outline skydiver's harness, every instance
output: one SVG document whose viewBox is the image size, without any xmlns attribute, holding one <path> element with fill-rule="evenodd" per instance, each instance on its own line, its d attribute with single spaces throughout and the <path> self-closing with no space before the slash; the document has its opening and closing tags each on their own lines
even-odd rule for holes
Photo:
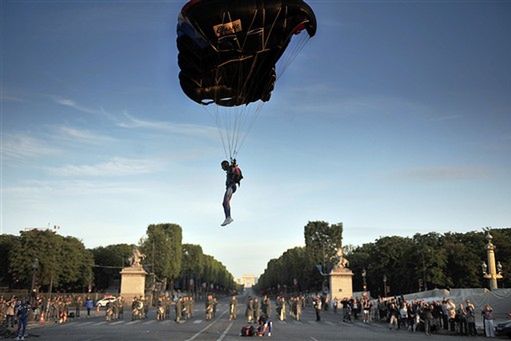
<svg viewBox="0 0 511 341">
<path fill-rule="evenodd" d="M 242 172 L 236 162 L 236 159 L 232 159 L 227 174 L 227 179 L 226 183 L 227 187 L 238 185 L 239 187 L 240 183 L 240 182 L 243 178 Z"/>
</svg>

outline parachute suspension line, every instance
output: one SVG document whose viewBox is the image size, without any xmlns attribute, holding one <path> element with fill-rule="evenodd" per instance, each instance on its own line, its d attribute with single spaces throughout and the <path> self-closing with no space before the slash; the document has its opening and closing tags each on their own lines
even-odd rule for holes
<svg viewBox="0 0 511 341">
<path fill-rule="evenodd" d="M 262 108 L 265 103 L 262 99 L 248 104 L 232 107 L 217 105 L 206 105 L 207 110 L 215 121 L 226 158 L 231 160 L 235 159 L 242 148 L 249 134 L 262 112 Z M 256 53 L 252 58 L 252 64 L 247 67 L 236 67 L 232 75 L 224 75 L 218 72 L 215 79 L 216 85 L 222 85 L 224 76 L 231 76 L 233 81 L 238 84 L 238 88 L 242 89 L 237 100 L 244 101 L 251 97 L 255 89 L 260 86 L 259 91 L 263 86 L 265 93 L 269 91 L 275 82 L 267 82 L 264 86 L 249 81 L 254 74 L 259 74 L 263 69 L 264 63 L 259 63 L 262 55 Z M 277 24 L 280 16 L 288 12 L 288 6 L 283 5 L 274 12 L 267 12 L 264 8 L 256 9 L 249 26 L 246 31 L 261 36 L 261 51 L 266 50 L 272 35 L 273 31 Z M 302 34 L 290 35 L 287 43 L 292 46 L 287 46 L 276 65 L 277 72 L 274 77 L 279 78 L 306 44 L 309 38 L 308 34 Z M 235 31 L 232 37 L 233 41 L 242 51 L 250 38 L 250 34 L 242 34 Z M 222 23 L 231 22 L 232 16 L 228 8 L 223 10 Z M 259 16 L 264 25 L 260 31 L 256 30 L 252 32 L 254 24 Z M 216 93 L 214 103 L 222 99 L 220 94 Z M 271 23 L 269 29 L 264 23 Z M 215 46 L 211 45 L 216 51 L 220 50 Z M 283 25 L 288 25 L 287 19 Z"/>
<path fill-rule="evenodd" d="M 226 158 L 229 157 L 230 153 L 227 149 L 228 147 L 226 144 L 226 137 L 223 120 L 222 121 L 222 116 L 219 110 L 218 106 L 204 105 L 203 108 L 205 112 L 209 114 L 209 115 L 215 123 L 217 130 L 217 132 L 220 138 L 224 151 Z"/>
<path fill-rule="evenodd" d="M 252 103 L 250 106 L 246 105 L 240 110 L 240 114 L 236 117 L 235 126 L 235 136 L 234 153 L 237 154 L 244 144 L 249 133 L 253 127 L 262 110 L 264 102 L 260 100 L 256 103 Z M 258 55 L 256 55 L 253 61 L 248 75 L 242 75 L 240 71 L 238 82 L 242 89 L 245 89 L 244 94 L 247 96 L 251 94 L 255 84 L 251 83 L 248 87 L 247 82 L 251 74 L 256 73 L 260 71 L 261 63 L 256 69 Z M 271 26 L 268 32 L 262 31 L 262 50 L 266 49 L 270 37 L 273 29 L 281 12 L 280 8 L 274 18 Z M 264 8 L 259 13 L 259 9 L 255 11 L 247 31 L 250 32 L 255 21 L 258 15 L 262 15 L 262 22 L 266 23 L 266 12 Z M 244 48 L 247 41 L 248 35 L 246 35 L 242 45 L 242 49 Z M 266 92 L 272 84 L 267 84 Z"/>
<path fill-rule="evenodd" d="M 236 155 L 240 150 L 242 145 L 241 141 L 245 139 L 248 133 L 247 127 L 246 126 L 251 116 L 252 106 L 245 105 L 240 108 L 239 114 L 235 118 L 235 126 L 233 135 L 235 136 L 234 141 L 234 154 Z M 251 74 L 256 61 L 258 57 L 254 57 L 251 68 L 248 75 L 242 74 L 243 69 L 242 71 L 241 67 L 238 71 L 238 86 L 240 89 L 244 89 L 243 94 L 245 97 L 250 95 L 251 91 L 247 86 L 247 81 Z M 247 32 L 251 32 L 254 24 L 259 13 L 259 9 L 256 9 L 253 14 L 250 24 L 246 30 Z M 243 50 L 248 39 L 248 33 L 244 37 L 244 38 L 240 47 Z M 264 8 L 263 10 L 263 17 L 264 15 Z M 245 130 L 245 133 L 242 131 Z"/>
<path fill-rule="evenodd" d="M 277 79 L 279 79 L 300 52 L 306 45 L 310 38 L 307 34 L 302 33 L 298 36 L 293 38 L 291 43 L 286 50 L 277 63 L 279 70 L 278 69 Z"/>
<path fill-rule="evenodd" d="M 248 126 L 245 133 L 241 138 L 239 145 L 237 148 L 237 151 L 241 149 L 248 135 L 255 123 L 257 119 L 262 111 L 262 108 L 265 102 L 259 101 L 253 105 L 257 105 L 254 111 L 251 116 L 253 118 L 249 121 Z"/>
</svg>

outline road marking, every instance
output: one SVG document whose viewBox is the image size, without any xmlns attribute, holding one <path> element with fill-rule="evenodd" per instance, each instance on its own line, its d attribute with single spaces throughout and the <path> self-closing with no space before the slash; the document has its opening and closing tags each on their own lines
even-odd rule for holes
<svg viewBox="0 0 511 341">
<path fill-rule="evenodd" d="M 333 326 L 335 326 L 335 323 L 334 323 L 330 321 L 325 321 L 326 324 Z"/>
<path fill-rule="evenodd" d="M 89 321 L 89 322 L 80 323 L 80 325 L 79 323 L 80 327 L 90 325 L 94 323 L 94 322 Z"/>
<path fill-rule="evenodd" d="M 220 337 L 216 340 L 219 341 L 223 340 L 223 339 L 226 335 L 232 326 L 234 322 L 235 321 L 232 321 L 225 330 Z"/>
<path fill-rule="evenodd" d="M 122 321 L 118 321 L 111 323 L 109 324 L 111 325 L 116 325 L 124 323 L 126 321 L 120 320 Z"/>
<path fill-rule="evenodd" d="M 316 341 L 318 341 L 316 338 L 312 337 L 311 336 L 311 340 Z"/>
<path fill-rule="evenodd" d="M 293 322 L 296 324 L 303 325 L 303 322 L 299 321 L 301 320 L 297 320 Z"/>
<path fill-rule="evenodd" d="M 101 321 L 103 322 L 98 322 L 94 324 L 94 326 L 98 326 L 106 324 L 106 321 Z"/>
<path fill-rule="evenodd" d="M 156 322 L 156 320 L 151 320 L 141 323 L 144 325 L 148 325 Z"/>
<path fill-rule="evenodd" d="M 190 338 L 185 340 L 186 341 L 191 341 L 198 337 L 199 336 L 205 331 L 208 329 L 218 321 L 222 316 L 226 314 L 228 310 L 225 310 L 221 315 L 212 322 L 209 324 L 204 328 L 198 332 Z"/>
<path fill-rule="evenodd" d="M 202 322 L 202 320 L 198 319 L 200 320 L 196 320 L 192 322 L 195 324 L 198 324 Z"/>
</svg>

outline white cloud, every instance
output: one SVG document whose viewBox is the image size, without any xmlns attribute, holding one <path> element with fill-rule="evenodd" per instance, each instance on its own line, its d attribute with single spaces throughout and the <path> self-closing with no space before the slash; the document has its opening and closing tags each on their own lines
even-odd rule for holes
<svg viewBox="0 0 511 341">
<path fill-rule="evenodd" d="M 1 148 L 2 156 L 8 159 L 28 159 L 58 154 L 61 153 L 59 149 L 49 146 L 44 140 L 33 137 L 27 134 L 17 133 L 19 134 L 8 134 L 3 137 Z"/>
<path fill-rule="evenodd" d="M 61 167 L 49 169 L 50 173 L 55 175 L 68 177 L 79 176 L 122 176 L 131 175 L 152 173 L 159 170 L 161 166 L 160 162 L 154 160 L 140 159 L 133 159 L 116 157 L 108 161 L 90 165 L 66 165 Z"/>
<path fill-rule="evenodd" d="M 102 112 L 103 111 L 87 107 L 77 104 L 74 100 L 66 98 L 55 96 L 53 96 L 53 98 L 54 102 L 58 104 L 63 106 L 70 107 L 79 111 L 82 112 L 90 114 L 101 114 Z"/>
<path fill-rule="evenodd" d="M 24 100 L 18 97 L 8 95 L 4 94 L 1 94 L 0 97 L 0 101 L 5 102 L 23 102 Z"/>
<path fill-rule="evenodd" d="M 108 142 L 116 140 L 109 136 L 97 134 L 88 130 L 83 130 L 65 126 L 56 127 L 62 138 L 72 139 L 73 141 L 77 141 L 89 143 L 101 143 Z"/>
<path fill-rule="evenodd" d="M 186 124 L 174 123 L 166 121 L 154 121 L 138 119 L 129 114 L 125 113 L 125 120 L 118 123 L 119 127 L 130 129 L 135 129 L 139 128 L 144 129 L 160 131 L 172 134 L 206 138 L 216 140 L 218 136 L 218 132 L 215 127 L 192 124 Z"/>
</svg>

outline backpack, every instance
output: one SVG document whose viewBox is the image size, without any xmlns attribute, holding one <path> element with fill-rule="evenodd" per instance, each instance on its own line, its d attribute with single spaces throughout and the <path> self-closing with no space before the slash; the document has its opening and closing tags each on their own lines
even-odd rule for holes
<svg viewBox="0 0 511 341">
<path fill-rule="evenodd" d="M 241 330 L 241 336 L 254 336 L 255 332 L 255 330 L 254 326 L 250 325 L 245 325 L 247 326 L 243 326 Z"/>
<path fill-rule="evenodd" d="M 237 166 L 231 166 L 233 178 L 233 180 L 236 184 L 240 185 L 240 182 L 243 178 L 242 172 L 240 168 L 236 165 Z"/>
</svg>

